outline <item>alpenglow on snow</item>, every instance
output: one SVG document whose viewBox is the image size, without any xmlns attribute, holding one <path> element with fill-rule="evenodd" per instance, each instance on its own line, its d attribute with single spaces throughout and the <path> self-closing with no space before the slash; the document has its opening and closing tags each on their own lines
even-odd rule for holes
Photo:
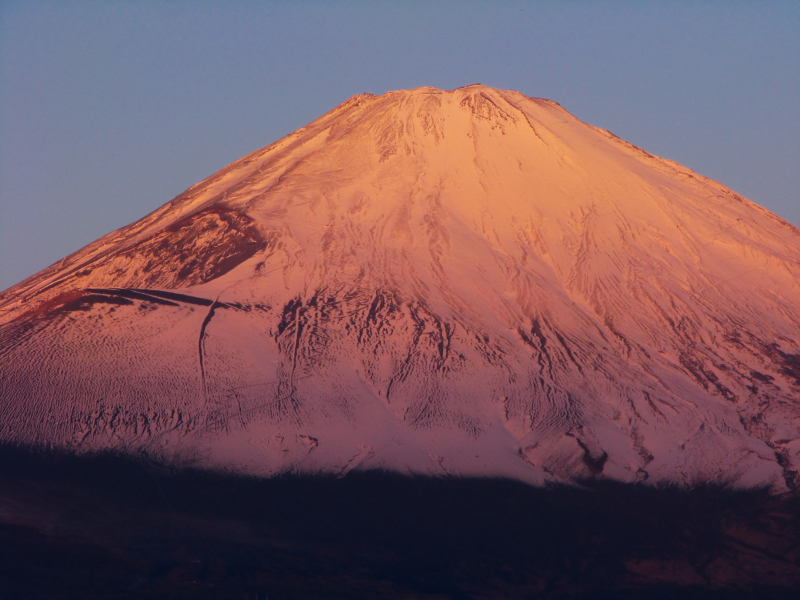
<svg viewBox="0 0 800 600">
<path fill-rule="evenodd" d="M 475 85 L 450 91 L 427 88 L 353 97 L 316 121 L 224 168 L 146 217 L 95 242 L 0 295 L 0 440 L 88 451 L 109 448 L 154 456 L 176 464 L 223 468 L 262 475 L 384 469 L 408 473 L 511 477 L 537 484 L 591 477 L 686 484 L 706 482 L 796 488 L 800 479 L 800 230 L 723 186 L 576 119 L 555 102 Z"/>
</svg>

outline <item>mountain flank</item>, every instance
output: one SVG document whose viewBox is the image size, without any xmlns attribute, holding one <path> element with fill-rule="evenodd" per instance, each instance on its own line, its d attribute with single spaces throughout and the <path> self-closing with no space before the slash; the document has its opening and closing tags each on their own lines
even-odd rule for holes
<svg viewBox="0 0 800 600">
<path fill-rule="evenodd" d="M 229 165 L 139 221 L 110 234 L 0 294 L 0 441 L 87 451 L 107 449 L 151 455 L 175 464 L 221 468 L 262 475 L 379 469 L 414 474 L 509 477 L 536 484 L 602 477 L 625 482 L 767 486 L 777 491 L 797 488 L 800 463 L 800 231 L 763 208 L 679 164 L 653 156 L 604 130 L 583 123 L 554 102 L 478 85 L 447 91 L 429 88 L 356 96 L 294 133 Z"/>
</svg>

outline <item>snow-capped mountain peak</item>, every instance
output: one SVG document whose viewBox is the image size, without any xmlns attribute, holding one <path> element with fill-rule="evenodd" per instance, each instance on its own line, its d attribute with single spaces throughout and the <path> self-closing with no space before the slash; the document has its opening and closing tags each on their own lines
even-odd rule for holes
<svg viewBox="0 0 800 600">
<path fill-rule="evenodd" d="M 263 474 L 379 468 L 420 473 L 511 476 L 535 483 L 600 475 L 624 481 L 727 482 L 737 485 L 797 486 L 800 458 L 800 230 L 723 186 L 576 119 L 556 103 L 474 84 L 451 92 L 428 88 L 354 97 L 305 127 L 235 162 L 131 226 L 115 231 L 0 295 L 0 438 L 86 449 L 145 450 L 168 459 Z"/>
</svg>

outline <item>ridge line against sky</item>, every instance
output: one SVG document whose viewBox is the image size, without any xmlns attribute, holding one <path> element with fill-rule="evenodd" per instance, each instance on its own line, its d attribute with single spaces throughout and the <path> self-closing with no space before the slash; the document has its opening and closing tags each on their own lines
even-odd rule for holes
<svg viewBox="0 0 800 600">
<path fill-rule="evenodd" d="M 486 2 L 302 2 L 293 4 L 262 2 L 5 2 L 0 5 L 0 291 L 113 230 L 136 220 L 194 184 L 251 151 L 267 145 L 325 113 L 354 94 L 429 86 L 451 89 L 475 82 L 557 101 L 579 119 L 608 130 L 647 151 L 678 162 L 735 190 L 793 223 L 800 223 L 800 2 L 508 2 L 500 6 Z"/>
</svg>

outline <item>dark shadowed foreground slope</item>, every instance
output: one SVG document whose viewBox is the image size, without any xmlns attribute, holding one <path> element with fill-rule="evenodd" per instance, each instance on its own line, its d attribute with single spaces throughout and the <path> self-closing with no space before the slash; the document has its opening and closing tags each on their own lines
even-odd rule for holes
<svg viewBox="0 0 800 600">
<path fill-rule="evenodd" d="M 512 480 L 412 477 L 375 472 L 354 472 L 344 477 L 285 476 L 266 480 L 201 471 L 173 471 L 157 464 L 107 455 L 80 457 L 7 448 L 0 452 L 0 592 L 2 598 L 223 598 L 227 599 L 394 598 L 793 598 L 800 587 L 800 523 L 797 497 L 706 487 L 688 491 L 612 483 L 594 483 L 584 487 L 535 488 Z"/>
</svg>

